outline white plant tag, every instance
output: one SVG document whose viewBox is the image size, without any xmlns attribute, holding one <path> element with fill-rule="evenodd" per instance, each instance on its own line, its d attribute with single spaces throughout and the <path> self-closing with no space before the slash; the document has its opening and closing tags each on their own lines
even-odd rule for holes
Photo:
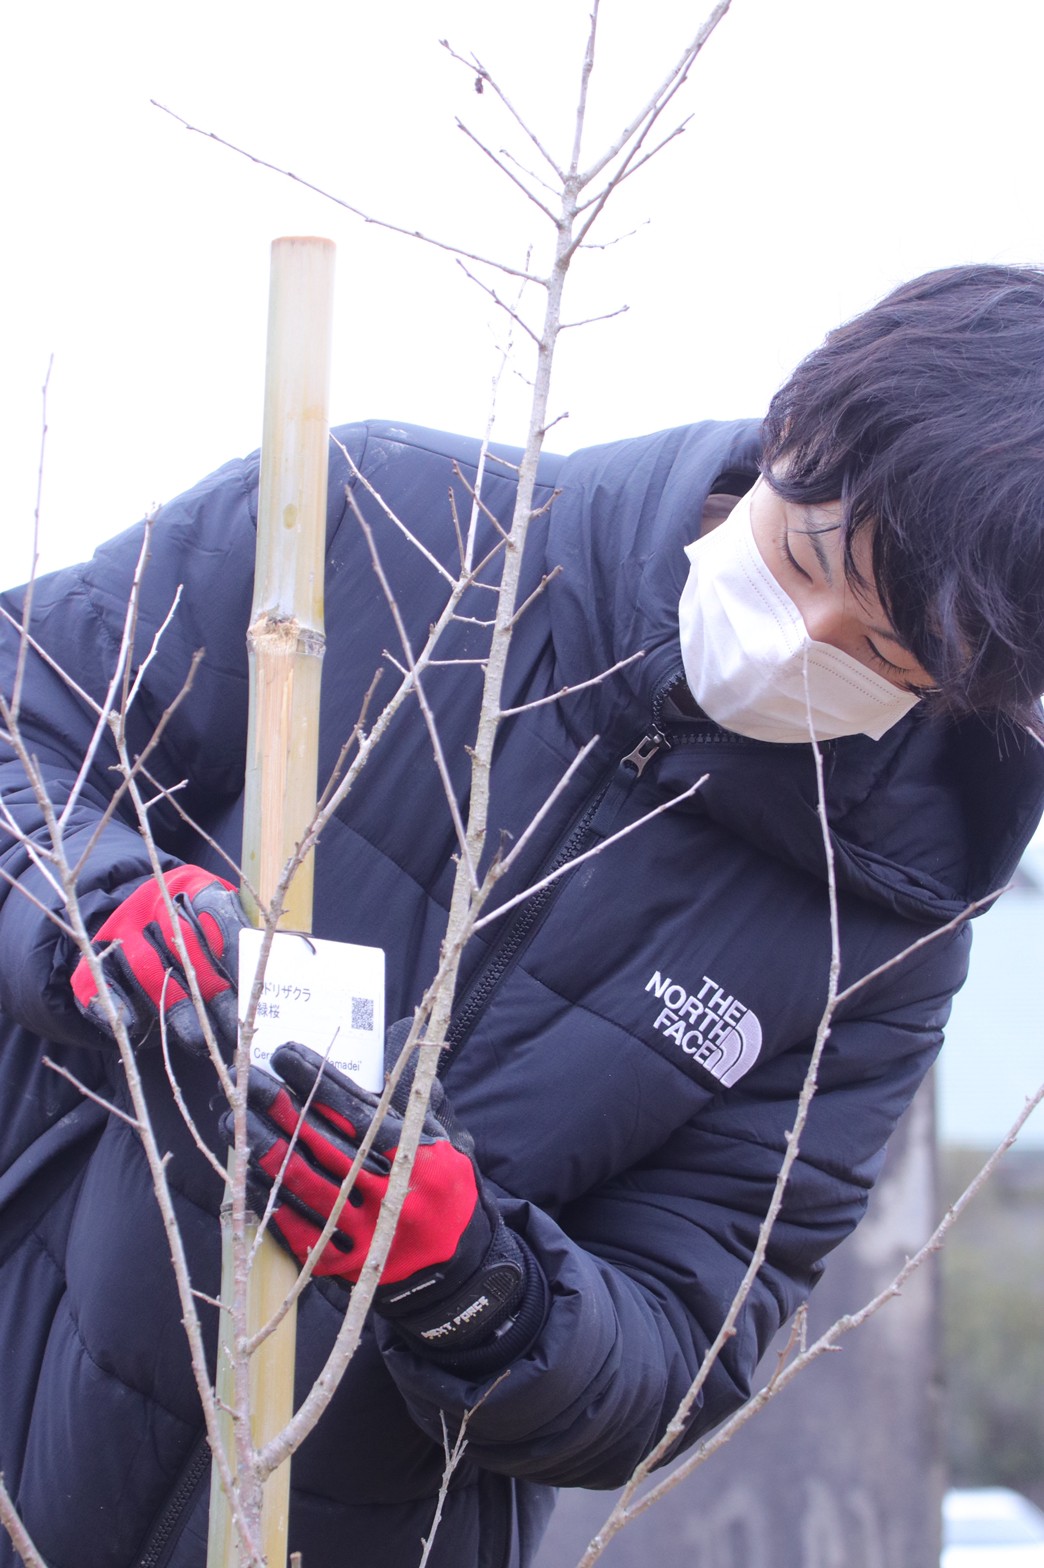
<svg viewBox="0 0 1044 1568">
<path fill-rule="evenodd" d="M 314 938 L 297 932 L 279 931 L 274 934 L 262 984 L 251 1045 L 251 1063 L 275 1075 L 269 1060 L 276 1047 L 291 1040 L 310 1047 L 364 1088 L 379 1093 L 384 1083 L 384 951 L 378 948 Z M 260 960 L 262 932 L 248 928 L 239 937 L 239 993 L 241 1017 L 246 1007 Z"/>
</svg>

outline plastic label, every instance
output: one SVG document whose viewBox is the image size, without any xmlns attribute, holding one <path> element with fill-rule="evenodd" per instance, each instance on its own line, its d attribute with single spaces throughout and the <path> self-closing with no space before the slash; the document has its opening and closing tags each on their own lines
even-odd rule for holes
<svg viewBox="0 0 1044 1568">
<path fill-rule="evenodd" d="M 315 938 L 304 933 L 277 931 L 273 937 L 259 993 L 250 1050 L 252 1064 L 271 1073 L 270 1058 L 277 1045 L 293 1041 L 310 1047 L 364 1088 L 379 1093 L 384 1081 L 384 954 L 383 949 Z M 239 991 L 241 1022 L 251 994 L 260 959 L 263 932 L 244 929 L 239 938 Z"/>
</svg>

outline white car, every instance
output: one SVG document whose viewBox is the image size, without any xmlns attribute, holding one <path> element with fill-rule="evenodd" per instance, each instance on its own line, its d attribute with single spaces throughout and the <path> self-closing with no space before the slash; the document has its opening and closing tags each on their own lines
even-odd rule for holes
<svg viewBox="0 0 1044 1568">
<path fill-rule="evenodd" d="M 1044 1513 L 1019 1493 L 1005 1488 L 951 1489 L 945 1494 L 943 1504 L 943 1545 L 940 1568 L 1044 1568 Z"/>
</svg>

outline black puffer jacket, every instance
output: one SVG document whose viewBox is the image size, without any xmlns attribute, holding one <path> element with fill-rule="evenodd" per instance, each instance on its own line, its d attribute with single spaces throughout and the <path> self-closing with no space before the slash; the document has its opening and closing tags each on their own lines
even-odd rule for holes
<svg viewBox="0 0 1044 1568">
<path fill-rule="evenodd" d="M 777 1171 L 827 989 L 831 929 L 810 748 L 764 745 L 676 715 L 669 694 L 681 676 L 675 609 L 705 495 L 717 486 L 742 490 L 756 471 L 755 425 L 700 425 L 544 461 L 542 496 L 562 492 L 532 530 L 522 594 L 562 567 L 522 618 L 508 668 L 508 707 L 569 691 L 504 723 L 493 780 L 492 842 L 518 837 L 589 740 L 599 738 L 541 821 L 499 897 L 511 899 L 562 854 L 572 855 L 706 778 L 701 790 L 486 928 L 468 952 L 443 1080 L 512 1227 L 527 1240 L 551 1287 L 543 1333 L 475 1413 L 432 1563 L 506 1568 L 529 1560 L 557 1485 L 615 1486 L 657 1438 L 691 1379 L 743 1272 Z M 59 901 L 45 874 L 7 836 L 0 902 L 0 1467 L 45 1558 L 56 1568 L 202 1565 L 207 1460 L 166 1246 L 136 1135 L 40 1066 L 44 1051 L 119 1103 L 125 1096 L 119 1064 L 71 1006 L 68 945 L 42 911 Z M 761 1349 L 814 1284 L 824 1256 L 860 1218 L 889 1134 L 931 1061 L 966 962 L 967 932 L 948 933 L 879 975 L 879 967 L 1007 878 L 1041 810 L 1043 753 L 973 724 L 940 727 L 915 712 L 877 743 L 857 737 L 822 748 L 838 883 L 843 985 L 876 974 L 839 1008 L 785 1207 L 737 1332 L 709 1378 L 691 1437 L 743 1400 Z M 180 582 L 182 600 L 145 674 L 131 723 L 139 750 L 178 692 L 196 648 L 207 650 L 189 697 L 171 713 L 149 767 L 214 841 L 238 853 L 246 721 L 245 637 L 254 548 L 257 459 L 233 463 L 159 514 L 135 647 L 142 660 Z M 418 1560 L 442 1466 L 440 1412 L 454 1425 L 484 1390 L 418 1357 L 382 1328 L 366 1339 L 329 1411 L 294 1462 L 291 1543 L 309 1568 L 407 1568 Z M 315 931 L 387 949 L 389 1018 L 409 1011 L 435 967 L 456 847 L 423 723 L 414 709 L 400 716 L 320 843 Z M 348 468 L 335 454 L 330 498 L 321 769 L 332 765 L 395 631 L 343 492 Z M 111 671 L 141 537 L 135 529 L 36 587 L 31 632 L 84 691 L 100 696 Z M 371 482 L 438 556 L 453 560 L 452 458 L 472 477 L 475 443 L 377 423 L 338 432 Z M 189 1141 L 154 1051 L 139 1056 L 198 1288 L 217 1290 L 219 1182 Z M 92 926 L 148 871 L 136 826 L 123 808 L 97 832 L 113 784 L 104 751 L 66 824 Z M 478 674 L 489 596 L 475 589 L 426 684 L 459 795 L 465 797 Z M 82 697 L 33 654 L 22 690 L 22 728 L 58 802 L 67 796 L 94 720 Z M 359 488 L 406 621 L 420 636 L 444 603 L 445 581 Z M 299 1379 L 315 1376 L 338 1322 L 334 1305 L 310 1289 L 300 1310 Z M 156 806 L 153 826 L 165 856 L 225 868 L 219 857 L 167 804 Z M 214 1088 L 208 1063 L 177 1063 L 185 1099 L 216 1148 Z M 8 749 L 0 773 L 9 819 L 40 835 L 40 808 Z M 512 469 L 491 463 L 485 504 L 505 517 L 514 492 Z M 643 655 L 600 683 L 584 684 L 640 649 Z M 5 628 L 8 691 L 17 639 Z"/>
</svg>

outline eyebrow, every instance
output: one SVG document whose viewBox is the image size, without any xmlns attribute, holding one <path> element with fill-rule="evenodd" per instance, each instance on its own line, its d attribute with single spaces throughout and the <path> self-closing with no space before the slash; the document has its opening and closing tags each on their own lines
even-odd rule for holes
<svg viewBox="0 0 1044 1568">
<path fill-rule="evenodd" d="M 810 529 L 804 531 L 828 585 L 832 587 L 834 582 L 831 564 L 820 536 L 821 532 L 826 530 L 814 531 Z"/>
</svg>

